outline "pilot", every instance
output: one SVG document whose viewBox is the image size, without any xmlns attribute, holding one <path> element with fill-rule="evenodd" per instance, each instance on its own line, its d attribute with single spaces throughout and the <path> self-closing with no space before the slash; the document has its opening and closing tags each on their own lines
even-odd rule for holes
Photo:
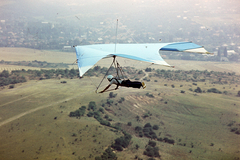
<svg viewBox="0 0 240 160">
<path fill-rule="evenodd" d="M 146 88 L 146 84 L 143 82 L 135 81 L 125 80 L 118 79 L 112 76 L 113 75 L 108 75 L 107 78 L 110 83 L 103 91 L 102 91 L 98 93 L 102 93 L 104 92 L 113 84 L 117 85 L 116 86 L 115 90 L 117 90 L 119 86 L 130 87 L 135 88 L 139 88 L 140 90 L 141 86 L 144 90 Z"/>
</svg>

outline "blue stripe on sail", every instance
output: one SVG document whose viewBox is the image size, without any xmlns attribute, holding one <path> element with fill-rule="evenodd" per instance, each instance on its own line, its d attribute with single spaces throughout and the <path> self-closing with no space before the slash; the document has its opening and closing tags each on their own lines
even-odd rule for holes
<svg viewBox="0 0 240 160">
<path fill-rule="evenodd" d="M 182 51 L 192 49 L 198 48 L 202 48 L 202 46 L 200 46 L 191 42 L 179 42 L 175 43 L 169 44 L 161 48 L 160 50 L 167 51 Z"/>
<path fill-rule="evenodd" d="M 176 49 L 163 47 L 163 48 L 159 49 L 161 50 L 166 51 L 180 51 Z"/>
</svg>

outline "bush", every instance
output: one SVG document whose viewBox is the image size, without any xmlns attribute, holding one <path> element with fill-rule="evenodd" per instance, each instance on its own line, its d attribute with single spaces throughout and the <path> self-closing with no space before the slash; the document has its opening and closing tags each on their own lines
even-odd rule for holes
<svg viewBox="0 0 240 160">
<path fill-rule="evenodd" d="M 167 143 L 172 144 L 174 144 L 176 142 L 172 139 L 168 139 L 166 136 L 163 140 Z"/>
<path fill-rule="evenodd" d="M 145 71 L 147 72 L 151 72 L 153 70 L 150 68 L 146 68 Z"/>
<path fill-rule="evenodd" d="M 112 92 L 109 93 L 109 98 L 114 98 L 118 95 L 116 94 L 115 94 Z"/>
<path fill-rule="evenodd" d="M 77 117 L 84 116 L 85 112 L 86 106 L 83 106 L 77 110 L 73 112 L 72 113 L 71 111 L 69 116 L 72 117 Z"/>
<path fill-rule="evenodd" d="M 10 85 L 9 88 L 9 89 L 13 89 L 15 86 L 14 85 Z"/>
<path fill-rule="evenodd" d="M 147 96 L 151 98 L 154 98 L 154 95 L 149 93 L 146 93 L 146 97 Z"/>
<path fill-rule="evenodd" d="M 223 93 L 215 88 L 210 88 L 212 89 L 208 89 L 207 92 L 211 92 L 221 94 Z"/>
<path fill-rule="evenodd" d="M 200 87 L 196 87 L 198 88 L 193 91 L 197 93 L 202 93 L 202 91 Z"/>
<path fill-rule="evenodd" d="M 88 117 L 92 117 L 94 115 L 93 112 L 89 112 L 87 115 Z"/>
<path fill-rule="evenodd" d="M 123 151 L 123 147 L 121 145 L 113 144 L 111 147 L 116 150 L 119 151 Z"/>
<path fill-rule="evenodd" d="M 99 109 L 100 113 L 101 111 L 104 115 L 104 110 L 101 106 Z"/>
<path fill-rule="evenodd" d="M 102 154 L 100 158 L 99 156 L 94 158 L 96 159 L 94 160 L 117 160 L 117 156 L 116 155 L 111 148 L 112 147 L 108 147 L 105 151 L 104 153 L 103 151 L 103 156 Z"/>
<path fill-rule="evenodd" d="M 9 73 L 7 70 L 3 70 L 1 74 L 0 72 L 0 77 L 3 77 L 8 78 L 10 74 Z"/>
<path fill-rule="evenodd" d="M 114 101 L 110 99 L 107 99 L 107 104 L 109 105 L 113 104 Z"/>
<path fill-rule="evenodd" d="M 123 97 L 122 96 L 118 102 L 121 103 L 126 100 L 125 99 L 124 97 Z"/>
<path fill-rule="evenodd" d="M 158 130 L 160 128 L 156 125 L 154 125 L 153 128 L 154 130 Z"/>
<path fill-rule="evenodd" d="M 117 150 L 122 151 L 122 148 L 126 148 L 129 144 L 131 140 L 131 138 L 132 138 L 130 134 L 125 134 L 125 135 L 119 138 L 115 139 L 115 143 L 111 145 L 111 147 Z"/>
<path fill-rule="evenodd" d="M 149 146 L 146 148 L 146 152 L 145 150 L 143 154 L 148 156 L 151 157 L 160 157 L 159 152 L 159 148 L 157 147 L 153 147 Z"/>
<path fill-rule="evenodd" d="M 139 74 L 143 74 L 143 71 L 141 70 L 137 73 Z"/>
<path fill-rule="evenodd" d="M 156 142 L 154 141 L 149 141 L 148 145 L 152 146 L 150 147 L 155 147 L 156 146 Z"/>
<path fill-rule="evenodd" d="M 142 131 L 142 127 L 138 126 L 136 126 L 135 129 L 135 131 L 139 132 Z"/>
<path fill-rule="evenodd" d="M 91 101 L 90 103 L 89 101 L 88 110 L 92 110 L 95 111 L 96 109 L 96 103 L 93 101 Z"/>
<path fill-rule="evenodd" d="M 144 128 L 146 128 L 150 127 L 151 128 L 152 127 L 150 123 L 146 123 L 144 126 Z"/>
</svg>

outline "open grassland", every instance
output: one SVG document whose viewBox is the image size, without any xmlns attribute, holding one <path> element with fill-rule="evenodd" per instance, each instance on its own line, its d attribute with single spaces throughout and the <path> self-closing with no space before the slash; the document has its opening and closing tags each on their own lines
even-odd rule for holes
<svg viewBox="0 0 240 160">
<path fill-rule="evenodd" d="M 163 80 L 160 82 L 148 82 L 145 90 L 139 90 L 123 88 L 115 92 L 117 96 L 111 99 L 114 103 L 105 106 L 105 112 L 113 121 L 110 123 L 121 123 L 123 128 L 133 136 L 130 146 L 125 150 L 121 152 L 117 152 L 118 159 L 127 159 L 134 158 L 135 155 L 144 159 L 148 158 L 142 154 L 149 139 L 145 137 L 141 138 L 133 131 L 136 126 L 143 126 L 147 123 L 160 126 L 156 133 L 160 138 L 169 137 L 175 140 L 175 145 L 156 141 L 159 148 L 162 159 L 233 159 L 240 156 L 239 150 L 240 146 L 239 135 L 230 132 L 231 127 L 227 125 L 233 121 L 236 121 L 236 125 L 240 123 L 240 104 L 239 97 L 212 93 L 207 93 L 195 94 L 194 92 L 188 91 L 189 83 Z M 90 101 L 96 101 L 98 109 L 108 98 L 109 93 L 101 94 L 94 94 L 95 87 L 87 77 L 83 79 L 66 79 L 67 83 L 65 84 L 60 83 L 61 80 L 54 80 L 30 81 L 22 84 L 18 84 L 14 89 L 5 89 L 0 92 L 0 131 L 1 135 L 0 140 L 0 152 L 2 159 L 31 159 L 35 158 L 42 159 L 76 159 L 80 158 L 93 159 L 98 156 L 113 142 L 115 138 L 122 136 L 121 132 L 112 132 L 110 127 L 101 125 L 92 117 L 83 116 L 79 119 L 68 117 L 69 113 L 77 109 L 83 105 L 87 106 Z M 125 97 L 125 101 L 121 103 L 117 103 L 121 97 Z M 202 88 L 206 85 L 198 83 L 198 86 Z M 149 117 L 143 118 L 145 113 L 149 113 Z M 140 146 L 138 150 L 134 148 L 137 143 Z M 154 98 L 145 95 L 150 92 Z M 179 90 L 187 90 L 183 95 Z M 91 77 L 92 81 L 96 81 L 98 78 Z M 216 88 L 222 88 L 222 85 L 215 85 Z M 132 126 L 127 126 L 128 121 L 132 123 Z M 136 116 L 140 116 L 140 120 L 136 121 Z M 175 88 L 170 87 L 174 82 Z M 232 88 L 228 87 L 229 92 Z M 164 87 L 162 84 L 168 84 Z"/>
<path fill-rule="evenodd" d="M 193 86 L 193 82 L 181 81 L 176 81 L 152 76 L 152 72 L 144 72 L 145 76 L 141 79 L 147 78 L 151 81 L 146 81 L 147 89 L 134 89 L 121 87 L 119 90 L 113 92 L 116 96 L 109 99 L 109 92 L 102 94 L 96 94 L 95 89 L 102 77 L 85 77 L 82 79 L 61 79 L 33 80 L 20 84 L 15 84 L 14 89 L 9 89 L 5 88 L 0 91 L 0 159 L 45 159 L 95 159 L 96 156 L 100 156 L 105 149 L 113 143 L 115 139 L 123 135 L 121 131 L 117 131 L 111 127 L 101 125 L 95 118 L 87 116 L 88 110 L 81 118 L 69 117 L 69 113 L 76 110 L 82 106 L 88 106 L 90 101 L 96 102 L 97 108 L 104 107 L 104 112 L 101 117 L 108 115 L 111 124 L 120 124 L 123 129 L 132 135 L 132 139 L 130 145 L 121 152 L 115 152 L 119 159 L 134 159 L 135 155 L 145 160 L 149 158 L 143 154 L 145 147 L 150 139 L 146 137 L 140 137 L 135 131 L 136 126 L 143 127 L 147 122 L 160 127 L 155 131 L 158 138 L 163 138 L 167 137 L 175 141 L 174 145 L 155 140 L 159 149 L 159 153 L 163 160 L 167 159 L 192 160 L 196 159 L 207 160 L 217 159 L 228 160 L 234 160 L 240 157 L 240 136 L 231 131 L 234 127 L 240 129 L 240 97 L 236 96 L 240 88 L 240 84 L 235 83 L 219 84 L 213 84 L 212 81 L 198 82 Z M 224 72 L 240 72 L 236 68 L 240 68 L 239 64 L 208 62 L 200 62 L 168 60 L 168 63 L 176 66 L 176 69 L 183 70 L 211 70 Z M 31 61 L 35 60 L 59 63 L 60 62 L 67 63 L 75 61 L 75 54 L 71 53 L 60 53 L 63 57 L 59 56 L 58 62 L 54 58 L 58 52 L 54 52 L 46 51 L 50 54 L 41 59 L 41 53 L 45 51 L 35 51 L 39 55 L 33 56 L 35 50 L 23 49 L 29 56 L 25 60 Z M 117 59 L 122 66 L 129 66 L 134 67 L 140 70 L 149 67 L 157 69 L 167 69 L 155 65 L 149 66 L 149 64 L 122 59 Z M 193 91 L 198 87 L 206 91 L 211 88 L 215 88 L 221 91 L 226 91 L 228 94 L 204 93 L 197 93 L 189 90 L 191 87 Z M 109 59 L 104 59 L 98 63 L 98 65 L 108 67 L 111 63 Z M 17 56 L 16 50 L 11 53 L 7 52 L 0 52 Z M 23 57 L 19 56 L 15 61 L 24 61 Z M 104 81 L 101 89 L 109 83 Z M 12 58 L 5 55 L 7 59 L 2 59 L 8 61 Z M 60 83 L 65 80 L 68 83 Z M 140 147 L 136 150 L 136 144 Z M 123 97 L 124 101 L 119 102 Z M 127 125 L 131 121 L 131 126 Z M 134 78 L 133 74 L 129 77 Z"/>
</svg>

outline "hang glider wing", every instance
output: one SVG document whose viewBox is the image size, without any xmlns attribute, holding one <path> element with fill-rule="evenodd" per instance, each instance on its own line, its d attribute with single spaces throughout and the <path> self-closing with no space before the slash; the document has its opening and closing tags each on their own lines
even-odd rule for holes
<svg viewBox="0 0 240 160">
<path fill-rule="evenodd" d="M 100 60 L 103 58 L 116 56 L 142 61 L 165 66 L 170 66 L 168 63 L 163 60 L 159 53 L 159 51 L 163 50 L 164 51 L 176 51 L 187 52 L 208 53 L 203 47 L 190 42 L 178 42 L 174 43 L 161 43 L 139 44 L 117 44 L 115 47 L 115 44 L 105 44 L 93 45 L 79 46 L 75 46 L 76 53 L 78 66 L 79 68 L 79 74 L 81 78 L 84 74 L 86 72 Z"/>
</svg>

